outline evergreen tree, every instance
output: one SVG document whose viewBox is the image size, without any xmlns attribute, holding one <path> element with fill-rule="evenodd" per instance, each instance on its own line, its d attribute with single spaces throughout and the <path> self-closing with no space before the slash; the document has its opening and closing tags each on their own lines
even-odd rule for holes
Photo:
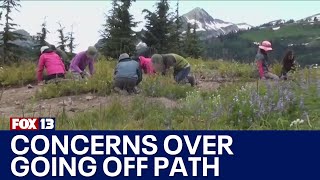
<svg viewBox="0 0 320 180">
<path fill-rule="evenodd" d="M 3 42 L 2 46 L 3 48 L 3 63 L 5 63 L 14 56 L 17 56 L 13 54 L 13 48 L 17 46 L 11 42 L 17 39 L 23 39 L 23 37 L 19 34 L 12 32 L 12 31 L 16 29 L 14 27 L 18 25 L 12 22 L 13 20 L 11 16 L 10 17 L 13 8 L 18 11 L 17 7 L 21 7 L 20 3 L 19 5 L 20 0 L 3 0 L 1 6 L 2 10 L 3 8 L 5 13 L 5 18 L 4 31 L 0 34 L 2 34 L 2 39 L 1 39 Z"/>
<path fill-rule="evenodd" d="M 179 13 L 179 0 L 178 0 L 176 6 L 177 6 L 176 9 L 175 24 L 174 22 L 172 37 L 172 51 L 170 52 L 180 54 L 182 53 L 182 44 L 181 40 L 182 40 L 181 34 L 182 34 L 181 30 L 182 28 L 182 24 Z"/>
<path fill-rule="evenodd" d="M 190 54 L 192 50 L 192 38 L 191 29 L 191 25 L 189 22 L 187 25 L 187 28 L 184 41 L 184 55 L 187 56 L 191 56 L 191 54 Z"/>
<path fill-rule="evenodd" d="M 197 29 L 196 23 L 192 25 L 189 22 L 187 25 L 187 31 L 186 31 L 184 51 L 185 55 L 191 57 L 195 58 L 199 58 L 201 55 L 203 50 L 200 43 L 199 38 L 196 32 L 196 27 Z M 192 29 L 192 33 L 191 31 Z"/>
<path fill-rule="evenodd" d="M 132 2 L 135 2 L 135 0 L 113 0 L 113 7 L 110 13 L 110 16 L 107 16 L 106 24 L 104 25 L 105 29 L 102 35 L 103 35 L 105 39 L 105 43 L 103 47 L 103 54 L 110 57 L 114 58 L 118 58 L 121 53 L 133 54 L 135 50 L 135 32 L 131 29 L 137 26 L 137 22 L 133 22 L 133 15 L 129 14 L 129 9 L 131 6 Z"/>
<path fill-rule="evenodd" d="M 192 41 L 192 47 L 193 45 L 192 54 L 193 52 L 192 57 L 197 58 L 199 58 L 201 56 L 203 49 L 202 49 L 198 35 L 196 31 L 197 27 L 196 23 L 194 23 L 193 28 L 192 39 L 191 37 Z"/>
<path fill-rule="evenodd" d="M 172 50 L 172 45 L 173 43 L 169 41 L 172 40 L 172 34 L 173 34 L 172 30 L 173 22 L 172 13 L 169 12 L 170 7 L 169 6 L 168 0 L 159 0 L 161 1 L 157 3 L 157 9 L 155 13 L 151 12 L 148 10 L 144 9 L 143 12 L 148 14 L 144 17 L 147 21 L 146 25 L 146 29 L 147 29 L 142 39 L 149 47 L 155 47 L 158 51 L 160 53 L 167 53 Z"/>
<path fill-rule="evenodd" d="M 39 45 L 42 46 L 48 45 L 47 41 L 46 43 L 47 34 L 50 33 L 47 29 L 46 21 L 46 17 L 45 16 L 44 21 L 41 25 L 41 32 L 37 33 L 37 37 L 36 39 L 38 43 L 39 41 Z"/>
<path fill-rule="evenodd" d="M 60 41 L 58 43 L 58 48 L 59 48 L 63 51 L 65 52 L 66 51 L 66 47 L 67 45 L 66 44 L 69 38 L 64 35 L 64 31 L 65 27 L 62 26 L 60 22 L 58 22 L 60 28 L 57 30 L 59 34 L 59 39 Z"/>
<path fill-rule="evenodd" d="M 74 35 L 73 26 L 71 26 L 71 30 L 68 34 L 69 39 L 69 43 L 67 45 L 71 54 L 73 54 L 74 50 L 75 49 L 77 45 L 74 43 L 75 39 Z"/>
</svg>

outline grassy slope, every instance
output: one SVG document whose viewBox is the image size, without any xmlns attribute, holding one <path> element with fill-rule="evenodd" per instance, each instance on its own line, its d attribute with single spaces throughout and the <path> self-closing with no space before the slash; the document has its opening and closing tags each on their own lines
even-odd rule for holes
<svg viewBox="0 0 320 180">
<path fill-rule="evenodd" d="M 270 40 L 286 38 L 290 38 L 303 40 L 305 41 L 304 43 L 308 42 L 315 38 L 320 37 L 320 25 L 310 25 L 292 24 L 288 24 L 290 25 L 285 25 L 280 27 L 280 29 L 275 31 L 269 28 L 256 30 L 247 31 L 242 34 L 241 35 L 242 38 L 251 40 L 252 41 L 259 42 L 265 39 L 270 39 Z"/>
</svg>

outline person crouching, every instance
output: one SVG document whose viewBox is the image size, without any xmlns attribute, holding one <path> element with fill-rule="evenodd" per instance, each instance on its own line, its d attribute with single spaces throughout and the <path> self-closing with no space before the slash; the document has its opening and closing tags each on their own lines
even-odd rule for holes
<svg viewBox="0 0 320 180">
<path fill-rule="evenodd" d="M 161 75 L 166 75 L 167 71 L 172 67 L 173 67 L 174 71 L 173 75 L 176 82 L 180 84 L 183 84 L 190 83 L 192 87 L 196 85 L 196 81 L 194 76 L 190 75 L 191 68 L 189 63 L 186 59 L 179 55 L 175 54 L 154 54 L 151 58 L 153 66 L 156 72 L 159 72 L 163 74 Z"/>
<path fill-rule="evenodd" d="M 65 78 L 65 74 L 66 70 L 65 71 L 65 66 L 62 61 L 58 54 L 57 54 L 47 46 L 44 46 L 40 48 L 41 55 L 39 59 L 37 70 L 37 73 L 38 85 L 43 85 L 43 80 L 44 80 L 46 84 L 49 81 L 58 78 Z M 46 71 L 47 75 L 43 78 L 43 70 L 46 69 Z"/>
<path fill-rule="evenodd" d="M 139 93 L 138 89 L 136 87 L 142 80 L 142 74 L 139 63 L 134 60 L 131 59 L 127 53 L 124 53 L 119 56 L 119 60 L 114 73 L 114 90 L 117 92 L 121 93 L 125 91 L 126 92 L 130 94 L 133 93 Z"/>
<path fill-rule="evenodd" d="M 296 71 L 295 70 L 296 67 L 294 54 L 292 50 L 288 50 L 290 51 L 287 51 L 283 59 L 282 64 L 283 64 L 281 74 L 280 76 L 282 78 L 280 79 L 287 80 L 287 76 L 288 72 L 292 71 Z"/>
</svg>

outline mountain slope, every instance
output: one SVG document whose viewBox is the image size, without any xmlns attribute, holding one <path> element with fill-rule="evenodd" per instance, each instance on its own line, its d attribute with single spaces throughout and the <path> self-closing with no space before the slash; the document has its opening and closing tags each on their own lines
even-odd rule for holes
<svg viewBox="0 0 320 180">
<path fill-rule="evenodd" d="M 293 50 L 297 58 L 297 60 L 302 66 L 312 64 L 320 64 L 320 51 L 319 53 L 320 45 L 320 22 L 306 21 L 318 16 L 317 14 L 303 19 L 304 21 L 286 21 L 281 19 L 269 22 L 255 28 L 246 31 L 230 34 L 217 38 L 206 41 L 206 57 L 213 57 L 216 59 L 222 58 L 227 60 L 232 59 L 245 62 L 251 62 L 257 50 L 257 44 L 264 40 L 270 40 L 274 49 L 270 55 L 271 59 L 279 61 L 283 58 L 285 52 L 289 49 Z"/>
<path fill-rule="evenodd" d="M 320 13 L 313 15 L 302 19 L 297 22 L 306 22 L 310 23 L 319 22 L 320 20 Z"/>
<path fill-rule="evenodd" d="M 252 26 L 245 23 L 235 24 L 230 22 L 226 22 L 222 20 L 218 19 L 215 19 L 204 10 L 204 9 L 198 7 L 181 16 L 182 24 L 183 22 L 183 29 L 186 30 L 187 26 L 188 23 L 193 24 L 191 25 L 196 24 L 196 31 L 202 32 L 202 36 L 201 40 L 202 39 L 204 39 L 212 37 L 216 37 L 220 35 L 224 35 L 228 34 L 232 32 L 237 32 L 241 30 L 247 30 L 251 28 L 252 28 Z M 206 34 L 203 33 L 204 32 L 206 32 Z"/>
</svg>

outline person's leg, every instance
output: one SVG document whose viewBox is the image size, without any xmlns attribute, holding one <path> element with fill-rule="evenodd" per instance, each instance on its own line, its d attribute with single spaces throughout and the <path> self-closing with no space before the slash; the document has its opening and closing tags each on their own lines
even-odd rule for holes
<svg viewBox="0 0 320 180">
<path fill-rule="evenodd" d="M 72 76 L 72 79 L 76 81 L 78 81 L 82 80 L 82 77 L 80 73 L 76 72 L 74 72 L 70 71 Z"/>
<path fill-rule="evenodd" d="M 182 71 L 177 72 L 175 77 L 175 81 L 179 83 L 184 80 L 186 80 L 188 75 L 190 72 L 190 67 L 188 67 L 181 70 Z"/>
<path fill-rule="evenodd" d="M 280 79 L 287 80 L 287 72 L 286 71 L 282 71 Z"/>
<path fill-rule="evenodd" d="M 192 86 L 193 86 L 197 84 L 194 76 L 192 75 L 188 75 L 187 77 L 188 81 L 191 85 Z"/>
<path fill-rule="evenodd" d="M 60 80 L 65 78 L 65 75 L 63 74 L 51 74 L 53 75 L 49 75 L 45 76 L 45 77 L 44 79 L 46 84 L 49 83 L 56 83 L 60 81 Z"/>
<path fill-rule="evenodd" d="M 131 94 L 132 93 L 138 93 L 137 88 L 136 90 L 137 79 L 128 79 L 130 78 L 126 79 L 125 88 L 127 91 L 127 92 Z"/>
<path fill-rule="evenodd" d="M 278 80 L 279 80 L 279 77 L 276 75 L 272 73 L 268 72 L 266 74 L 265 72 L 265 76 L 267 79 Z"/>
<path fill-rule="evenodd" d="M 120 94 L 125 95 L 127 94 L 127 90 L 125 89 L 126 83 L 126 82 L 125 78 L 118 78 L 114 79 L 114 88 L 113 88 L 115 92 L 119 93 Z"/>
<path fill-rule="evenodd" d="M 115 78 L 114 81 L 114 88 L 120 88 L 118 89 L 123 90 L 125 85 L 125 82 L 123 78 Z"/>
</svg>

